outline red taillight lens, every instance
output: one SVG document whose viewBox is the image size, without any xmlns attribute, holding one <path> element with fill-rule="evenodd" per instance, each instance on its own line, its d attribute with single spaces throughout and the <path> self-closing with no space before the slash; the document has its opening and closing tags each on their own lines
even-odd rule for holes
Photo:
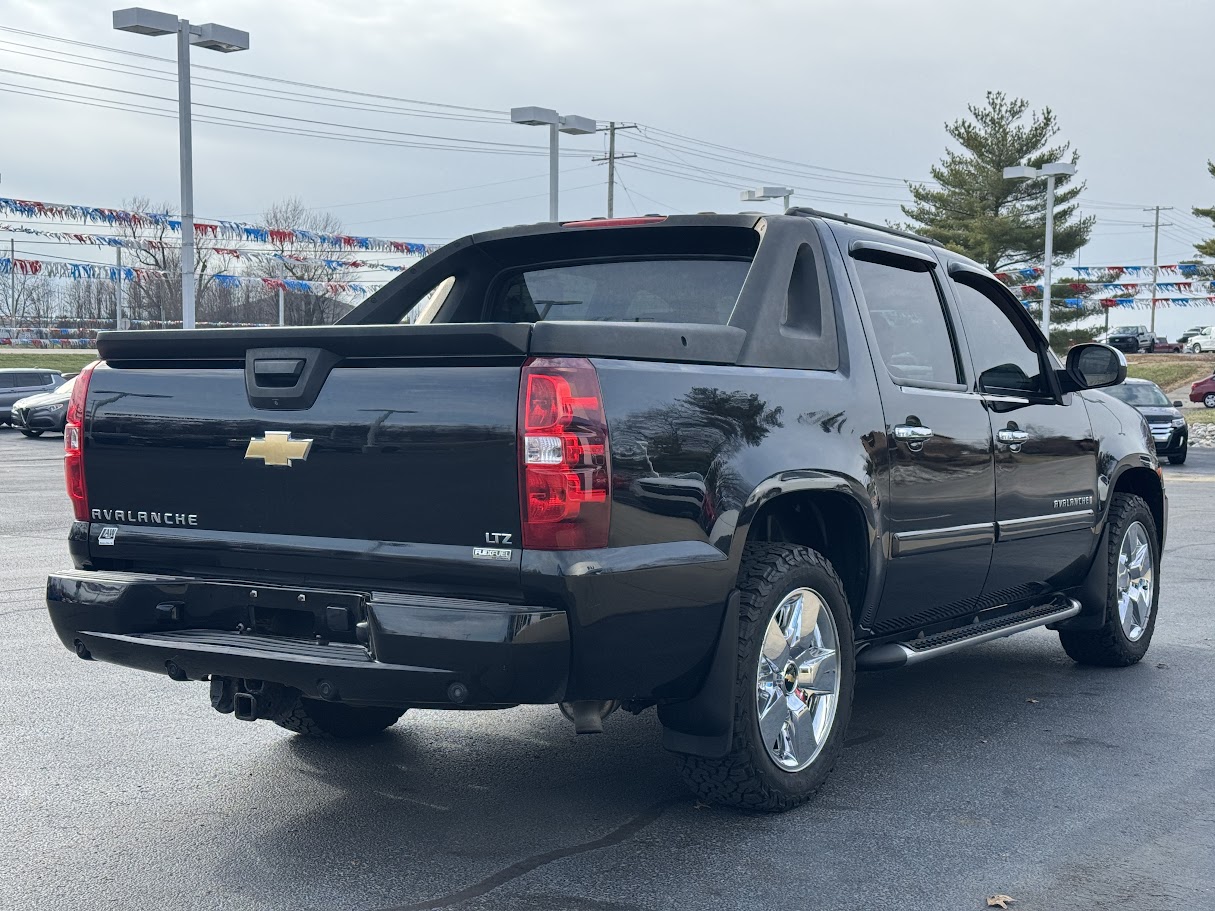
<svg viewBox="0 0 1215 911">
<path fill-rule="evenodd" d="M 660 223 L 666 221 L 666 216 L 650 215 L 615 218 L 603 218 L 574 221 L 562 223 L 562 227 L 586 228 L 593 227 L 618 227 L 643 225 Z"/>
<path fill-rule="evenodd" d="M 530 358 L 524 365 L 521 378 L 519 411 L 521 522 L 523 547 L 550 551 L 607 547 L 610 518 L 610 484 L 608 431 L 598 379 L 592 363 L 584 358 Z"/>
<path fill-rule="evenodd" d="M 92 372 L 99 362 L 95 361 L 84 367 L 75 380 L 65 419 L 64 441 L 65 445 L 64 467 L 67 492 L 72 502 L 75 516 L 78 521 L 89 521 L 89 510 L 84 471 L 84 429 L 85 405 Z"/>
</svg>

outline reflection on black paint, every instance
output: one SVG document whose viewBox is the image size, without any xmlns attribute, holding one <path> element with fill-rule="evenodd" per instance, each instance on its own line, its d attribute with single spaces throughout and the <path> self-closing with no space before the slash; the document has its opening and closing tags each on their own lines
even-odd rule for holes
<svg viewBox="0 0 1215 911">
<path fill-rule="evenodd" d="M 714 387 L 694 387 L 673 403 L 637 412 L 614 424 L 612 431 L 614 482 L 617 498 L 653 512 L 699 518 L 703 527 L 710 525 L 717 510 L 738 508 L 750 492 L 732 465 L 733 458 L 744 446 L 758 446 L 773 429 L 782 427 L 783 407 L 771 407 L 755 393 L 722 390 Z"/>
</svg>

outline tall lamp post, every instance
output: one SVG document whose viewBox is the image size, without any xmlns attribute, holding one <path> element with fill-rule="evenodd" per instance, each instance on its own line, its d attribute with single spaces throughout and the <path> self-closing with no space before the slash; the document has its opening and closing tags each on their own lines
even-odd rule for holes
<svg viewBox="0 0 1215 911">
<path fill-rule="evenodd" d="M 795 188 L 772 186 L 763 186 L 758 188 L 745 190 L 740 193 L 740 201 L 746 202 L 757 201 L 765 201 L 774 199 L 783 198 L 784 211 L 789 209 L 791 198 L 795 192 Z"/>
<path fill-rule="evenodd" d="M 226 53 L 249 49 L 250 43 L 249 33 L 213 23 L 195 25 L 172 14 L 141 8 L 129 8 L 113 12 L 113 29 L 151 36 L 177 35 L 178 88 L 179 94 L 179 138 L 182 240 L 181 249 L 182 309 L 183 329 L 195 328 L 194 222 L 192 176 L 192 149 L 190 71 L 190 45 Z"/>
<path fill-rule="evenodd" d="M 1005 180 L 1033 178 L 1044 175 L 1047 181 L 1044 279 L 1041 325 L 1042 331 L 1049 343 L 1050 333 L 1050 312 L 1052 293 L 1052 282 L 1055 180 L 1059 176 L 1072 176 L 1077 172 L 1074 164 L 1063 162 L 1046 163 L 1038 168 L 1027 166 L 1015 166 L 1003 168 L 1003 176 Z"/>
<path fill-rule="evenodd" d="M 550 140 L 549 151 L 549 221 L 558 222 L 558 172 L 559 132 L 574 135 L 583 135 L 596 133 L 596 122 L 590 118 L 574 115 L 560 115 L 555 110 L 532 106 L 511 108 L 511 121 L 518 124 L 549 127 Z"/>
</svg>

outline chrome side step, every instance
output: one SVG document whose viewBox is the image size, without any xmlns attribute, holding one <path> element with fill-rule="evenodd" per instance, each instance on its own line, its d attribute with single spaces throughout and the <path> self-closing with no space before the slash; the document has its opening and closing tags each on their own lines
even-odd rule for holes
<svg viewBox="0 0 1215 911">
<path fill-rule="evenodd" d="M 1023 611 L 960 628 L 903 642 L 888 643 L 863 649 L 856 656 L 857 671 L 893 669 L 922 662 L 973 645 L 1012 635 L 1030 629 L 1062 621 L 1077 615 L 1081 610 L 1080 602 L 1067 598 Z"/>
</svg>

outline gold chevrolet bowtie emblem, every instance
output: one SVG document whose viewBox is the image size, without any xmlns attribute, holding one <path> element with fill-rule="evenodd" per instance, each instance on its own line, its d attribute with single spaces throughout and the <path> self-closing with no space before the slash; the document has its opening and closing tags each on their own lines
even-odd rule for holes
<svg viewBox="0 0 1215 911">
<path fill-rule="evenodd" d="M 293 460 L 306 460 L 308 456 L 313 440 L 309 439 L 291 439 L 291 432 L 267 431 L 261 439 L 251 438 L 245 454 L 245 459 L 262 459 L 267 466 L 290 467 Z"/>
</svg>

